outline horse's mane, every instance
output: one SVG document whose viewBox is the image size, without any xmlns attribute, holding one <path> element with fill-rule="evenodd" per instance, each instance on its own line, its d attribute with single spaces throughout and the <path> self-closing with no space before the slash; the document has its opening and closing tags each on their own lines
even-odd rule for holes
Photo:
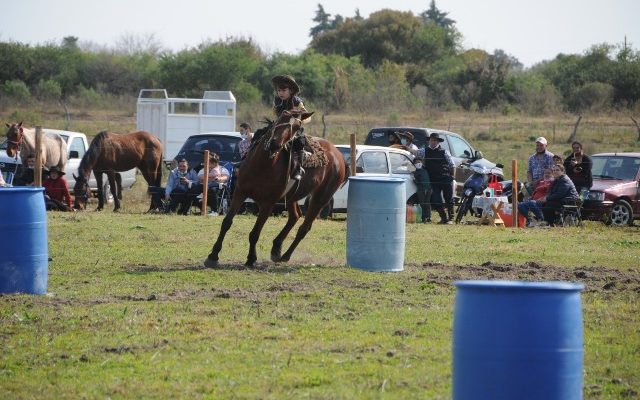
<svg viewBox="0 0 640 400">
<path fill-rule="evenodd" d="M 78 168 L 78 174 L 82 176 L 86 176 L 92 171 L 95 164 L 102 148 L 108 132 L 106 131 L 101 131 L 98 135 L 94 137 L 87 151 L 82 158 L 80 164 Z"/>
</svg>

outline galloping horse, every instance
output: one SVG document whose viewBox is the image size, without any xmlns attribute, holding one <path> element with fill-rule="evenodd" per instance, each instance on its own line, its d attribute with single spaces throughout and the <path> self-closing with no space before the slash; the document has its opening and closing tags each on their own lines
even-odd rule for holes
<svg viewBox="0 0 640 400">
<path fill-rule="evenodd" d="M 26 165 L 26 160 L 30 154 L 35 154 L 35 129 L 25 129 L 21 123 L 5 124 L 9 130 L 6 132 L 7 140 L 7 147 L 6 152 L 9 157 L 15 157 L 18 151 L 20 151 L 22 165 Z M 47 168 L 55 165 L 64 171 L 68 156 L 65 140 L 59 135 L 45 132 L 42 137 L 41 156 L 43 166 Z"/>
<path fill-rule="evenodd" d="M 116 172 L 126 171 L 138 167 L 149 186 L 160 186 L 162 175 L 162 145 L 156 137 L 147 132 L 139 131 L 123 135 L 102 131 L 93 139 L 78 168 L 78 176 L 73 175 L 76 181 L 74 188 L 75 202 L 74 209 L 85 209 L 89 192 L 88 181 L 93 170 L 97 182 L 98 198 L 98 204 L 97 211 L 102 210 L 104 205 L 102 178 L 103 173 L 107 175 L 114 200 L 114 211 L 118 211 L 120 207 L 120 197 L 117 192 Z M 152 196 L 151 210 L 162 206 L 155 203 Z"/>
<path fill-rule="evenodd" d="M 219 236 L 205 262 L 205 267 L 215 267 L 218 263 L 218 255 L 221 250 L 224 237 L 231 226 L 234 217 L 246 199 L 251 198 L 258 204 L 259 211 L 255 224 L 249 236 L 250 246 L 245 266 L 252 266 L 257 259 L 256 252 L 256 245 L 263 227 L 277 202 L 284 198 L 288 212 L 288 219 L 284 227 L 274 240 L 270 259 L 275 262 L 288 261 L 296 247 L 309 231 L 322 208 L 329 203 L 334 194 L 345 181 L 347 173 L 347 167 L 341 153 L 328 141 L 318 138 L 310 138 L 319 144 L 319 149 L 326 157 L 325 162 L 314 168 L 306 167 L 306 171 L 299 183 L 291 178 L 292 164 L 291 146 L 297 132 L 300 128 L 303 120 L 309 117 L 314 113 L 286 111 L 279 117 L 250 149 L 240 169 L 230 208 L 221 225 Z M 281 256 L 281 250 L 283 241 L 301 216 L 298 200 L 302 199 L 311 194 L 305 218 L 288 250 Z"/>
</svg>

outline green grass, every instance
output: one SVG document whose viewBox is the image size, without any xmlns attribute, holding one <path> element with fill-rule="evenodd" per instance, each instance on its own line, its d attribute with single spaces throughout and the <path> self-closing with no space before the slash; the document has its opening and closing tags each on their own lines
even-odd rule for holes
<svg viewBox="0 0 640 400">
<path fill-rule="evenodd" d="M 571 280 L 584 282 L 588 289 L 583 293 L 585 344 L 585 398 L 635 398 L 640 390 L 637 362 L 640 352 L 638 292 L 640 288 L 640 252 L 638 227 L 614 229 L 592 222 L 584 228 L 514 230 L 480 226 L 407 225 L 406 233 L 406 268 L 400 273 L 369 273 L 345 266 L 346 221 L 342 220 L 317 221 L 288 264 L 267 263 L 271 241 L 284 224 L 284 218 L 269 219 L 258 244 L 258 267 L 243 269 L 253 217 L 238 215 L 226 239 L 219 270 L 200 267 L 216 237 L 221 219 L 140 214 L 143 203 L 128 205 L 126 192 L 123 213 L 49 213 L 49 292 L 46 296 L 6 295 L 0 297 L 0 398 L 451 398 L 451 340 L 455 279 L 484 279 Z"/>
</svg>

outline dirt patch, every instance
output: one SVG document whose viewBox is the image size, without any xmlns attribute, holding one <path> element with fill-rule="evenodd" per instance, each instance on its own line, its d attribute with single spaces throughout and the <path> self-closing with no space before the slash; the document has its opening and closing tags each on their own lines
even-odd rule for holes
<svg viewBox="0 0 640 400">
<path fill-rule="evenodd" d="M 640 271 L 632 270 L 623 271 L 606 267 L 590 266 L 571 268 L 556 266 L 542 265 L 535 262 L 530 262 L 523 264 L 496 264 L 488 262 L 480 265 L 448 265 L 436 263 L 413 264 L 408 267 L 426 270 L 428 281 L 439 285 L 451 285 L 452 281 L 459 280 L 509 280 L 532 281 L 570 281 L 584 284 L 586 292 L 617 292 L 634 291 L 640 294 Z"/>
</svg>

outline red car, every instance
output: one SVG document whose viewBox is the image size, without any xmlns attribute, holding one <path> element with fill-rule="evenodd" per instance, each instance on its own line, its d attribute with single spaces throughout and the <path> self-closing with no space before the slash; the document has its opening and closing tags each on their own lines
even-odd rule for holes
<svg viewBox="0 0 640 400">
<path fill-rule="evenodd" d="M 608 224 L 619 226 L 632 226 L 634 218 L 640 218 L 640 152 L 630 152 L 628 153 L 600 153 L 592 156 L 593 164 L 592 168 L 593 184 L 584 203 L 582 211 L 582 218 L 592 220 L 601 220 Z"/>
</svg>

